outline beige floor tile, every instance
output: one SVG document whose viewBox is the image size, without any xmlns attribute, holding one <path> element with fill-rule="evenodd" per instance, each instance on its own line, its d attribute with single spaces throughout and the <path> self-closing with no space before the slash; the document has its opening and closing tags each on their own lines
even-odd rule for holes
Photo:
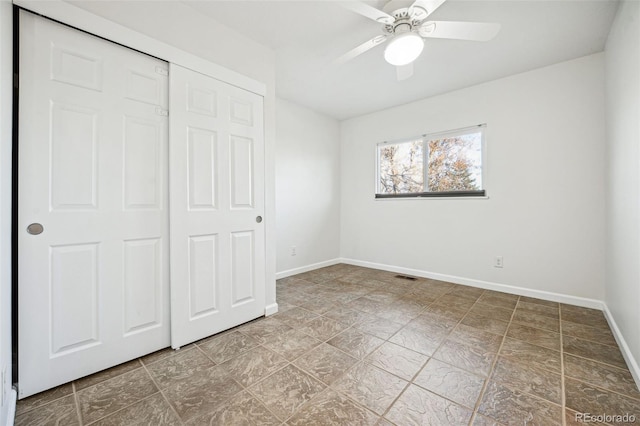
<svg viewBox="0 0 640 426">
<path fill-rule="evenodd" d="M 80 390 L 106 380 L 136 369 L 142 367 L 140 360 L 136 359 L 129 362 L 124 363 L 106 370 L 97 373 L 77 380 L 74 383 L 76 390 Z"/>
<path fill-rule="evenodd" d="M 296 367 L 292 365 L 288 365 L 260 382 L 249 388 L 249 391 L 257 398 L 273 413 L 281 420 L 284 421 L 293 415 L 300 407 L 311 399 L 315 395 L 319 393 L 327 387 L 316 379 Z"/>
<path fill-rule="evenodd" d="M 469 310 L 476 302 L 467 298 L 461 297 L 451 294 L 444 294 L 433 303 L 440 305 L 447 306 L 460 310 Z"/>
<path fill-rule="evenodd" d="M 564 357 L 564 372 L 566 376 L 576 379 L 616 392 L 629 396 L 636 399 L 640 400 L 640 393 L 636 384 L 631 374 L 628 369 L 623 369 L 593 361 L 588 359 L 577 357 L 565 352 Z"/>
<path fill-rule="evenodd" d="M 445 318 L 457 322 L 461 320 L 466 314 L 470 308 L 461 308 L 454 306 L 450 306 L 442 305 L 437 303 L 433 303 L 427 307 L 425 311 Z"/>
<path fill-rule="evenodd" d="M 384 413 L 406 386 L 408 382 L 397 377 L 385 371 L 366 363 L 360 363 L 347 372 L 346 374 L 335 382 L 332 387 L 337 391 L 342 393 L 358 402 L 370 410 L 380 415 Z"/>
<path fill-rule="evenodd" d="M 365 362 L 372 364 L 397 376 L 410 381 L 422 367 L 430 357 L 389 342 L 386 342 L 365 358 Z"/>
<path fill-rule="evenodd" d="M 559 305 L 551 306 L 543 305 L 536 303 L 530 303 L 524 300 L 520 300 L 517 305 L 517 309 L 523 311 L 537 314 L 550 317 L 555 319 L 559 319 Z"/>
<path fill-rule="evenodd" d="M 497 353 L 503 340 L 502 336 L 480 330 L 476 328 L 462 324 L 459 324 L 448 337 L 448 340 L 450 340 L 465 344 L 476 348 L 482 351 Z"/>
<path fill-rule="evenodd" d="M 492 364 L 496 356 L 495 352 L 476 346 L 452 340 L 447 340 L 435 353 L 432 357 L 470 372 L 484 376 L 489 376 Z"/>
<path fill-rule="evenodd" d="M 348 303 L 346 306 L 352 309 L 373 314 L 379 313 L 381 310 L 385 308 L 385 302 L 378 300 L 373 299 L 366 296 L 363 296 Z"/>
<path fill-rule="evenodd" d="M 559 319 L 529 311 L 522 310 L 517 308 L 511 322 L 531 327 L 538 328 L 555 332 L 560 332 L 559 323 Z"/>
<path fill-rule="evenodd" d="M 507 337 L 513 338 L 550 349 L 560 351 L 560 334 L 547 330 L 525 326 L 520 324 L 511 323 L 507 332 Z"/>
<path fill-rule="evenodd" d="M 361 359 L 368 355 L 381 345 L 385 341 L 376 337 L 353 328 L 349 328 L 331 339 L 326 343 L 341 350 L 354 358 Z"/>
<path fill-rule="evenodd" d="M 366 333 L 385 340 L 389 338 L 404 326 L 403 324 L 394 322 L 394 321 L 374 316 L 373 318 L 369 318 L 361 321 L 354 326 L 359 330 Z"/>
<path fill-rule="evenodd" d="M 608 323 L 602 311 L 598 310 L 563 304 L 560 305 L 561 316 L 562 320 L 594 327 L 599 327 L 605 329 L 609 329 Z"/>
<path fill-rule="evenodd" d="M 445 331 L 435 332 L 431 331 L 427 332 L 421 331 L 416 328 L 405 327 L 395 334 L 389 341 L 396 344 L 428 356 L 432 355 L 442 343 L 448 335 L 449 331 Z"/>
<path fill-rule="evenodd" d="M 350 356 L 331 345 L 324 343 L 297 359 L 292 363 L 319 380 L 326 384 L 331 384 L 340 377 L 357 362 L 357 359 Z"/>
<path fill-rule="evenodd" d="M 602 311 L 422 278 L 412 281 L 396 277 L 395 273 L 347 265 L 336 265 L 276 281 L 279 314 L 254 320 L 173 351 L 170 347 L 17 402 L 16 424 L 185 425 L 193 426 L 208 425 L 370 425 L 391 426 L 416 424 L 498 426 L 517 424 L 577 426 L 584 423 L 575 417 L 586 412 L 596 414 L 631 414 L 640 419 L 640 395 Z"/>
<path fill-rule="evenodd" d="M 147 355 L 140 358 L 143 364 L 147 365 L 178 354 L 181 350 L 185 350 L 190 348 L 194 345 L 190 344 L 185 346 L 178 350 L 174 350 L 173 348 L 169 347 L 160 350 Z"/>
<path fill-rule="evenodd" d="M 510 360 L 540 368 L 557 373 L 561 373 L 561 366 L 560 353 L 556 351 L 515 339 L 507 337 L 504 342 L 500 351 L 500 355 Z"/>
<path fill-rule="evenodd" d="M 43 405 L 39 405 L 34 409 L 22 412 L 15 417 L 15 426 L 40 425 L 63 425 L 65 426 L 80 425 L 80 423 L 77 412 L 75 400 L 73 395 L 68 395 Z"/>
<path fill-rule="evenodd" d="M 475 301 L 483 294 L 485 290 L 480 288 L 471 287 L 467 286 L 459 285 L 450 290 L 450 294 L 460 297 L 467 298 L 473 301 Z"/>
<path fill-rule="evenodd" d="M 326 317 L 332 319 L 341 323 L 347 326 L 351 326 L 356 324 L 359 322 L 376 317 L 371 314 L 366 313 L 344 306 L 339 306 L 323 314 Z"/>
<path fill-rule="evenodd" d="M 243 390 L 242 386 L 233 379 L 231 373 L 223 363 L 204 371 L 194 377 L 181 381 L 173 383 L 163 390 L 163 394 L 183 421 L 187 421 L 205 415 L 214 411 L 220 407 L 225 402 Z"/>
<path fill-rule="evenodd" d="M 309 298 L 305 301 L 299 304 L 301 307 L 317 314 L 322 314 L 335 308 L 337 306 L 332 301 L 325 298 L 319 297 Z"/>
<path fill-rule="evenodd" d="M 594 327 L 583 324 L 574 323 L 569 321 L 561 321 L 562 331 L 562 335 L 568 335 L 601 344 L 611 345 L 617 347 L 617 343 L 610 329 L 601 327 Z"/>
<path fill-rule="evenodd" d="M 230 376 L 236 381 L 244 386 L 250 386 L 268 376 L 283 367 L 288 363 L 286 359 L 275 352 L 263 347 L 258 347 L 248 351 L 236 358 L 231 359 L 219 365 L 225 370 L 229 372 Z"/>
<path fill-rule="evenodd" d="M 376 415 L 370 411 L 356 404 L 350 400 L 331 389 L 327 389 L 315 397 L 311 401 L 298 411 L 299 412 L 286 423 L 291 426 L 306 426 L 310 425 L 319 426 L 338 426 L 351 425 L 356 426 L 361 425 L 363 426 L 374 425 L 378 419 Z"/>
<path fill-rule="evenodd" d="M 487 318 L 490 318 L 508 322 L 510 321 L 513 314 L 513 309 L 506 309 L 499 307 L 491 305 L 482 304 L 478 303 L 472 307 L 469 311 L 469 313 Z"/>
<path fill-rule="evenodd" d="M 594 342 L 576 338 L 569 336 L 563 336 L 563 348 L 564 352 L 615 366 L 621 368 L 626 369 L 627 367 L 626 363 L 619 349 L 613 346 L 599 344 Z"/>
<path fill-rule="evenodd" d="M 319 314 L 305 309 L 300 307 L 295 307 L 284 312 L 278 313 L 275 317 L 285 324 L 295 328 L 308 321 L 317 317 Z"/>
<path fill-rule="evenodd" d="M 267 318 L 258 320 L 242 326 L 237 329 L 241 333 L 254 339 L 260 343 L 263 343 L 268 340 L 270 335 L 276 333 L 281 333 L 292 329 L 291 327 L 274 316 Z"/>
<path fill-rule="evenodd" d="M 182 350 L 176 355 L 151 364 L 146 367 L 149 373 L 159 387 L 162 389 L 174 382 L 192 377 L 209 368 L 215 365 L 198 347 L 194 346 L 186 350 Z"/>
<path fill-rule="evenodd" d="M 294 329 L 283 333 L 272 335 L 273 337 L 263 344 L 263 346 L 276 352 L 288 360 L 292 361 L 322 343 L 321 341 L 308 335 L 297 329 Z"/>
<path fill-rule="evenodd" d="M 476 314 L 472 313 L 468 313 L 465 317 L 461 322 L 462 324 L 470 326 L 476 328 L 480 330 L 489 332 L 500 335 L 504 335 L 507 329 L 509 324 L 508 322 L 490 318 Z"/>
<path fill-rule="evenodd" d="M 496 420 L 486 416 L 476 413 L 476 414 L 472 422 L 472 426 L 504 426 L 504 425 Z"/>
<path fill-rule="evenodd" d="M 408 328 L 412 328 L 421 331 L 425 333 L 442 335 L 440 334 L 447 334 L 453 330 L 458 322 L 458 321 L 446 318 L 428 311 L 421 314 L 410 321 L 407 325 Z"/>
<path fill-rule="evenodd" d="M 524 296 L 520 296 L 519 302 L 520 301 L 528 303 L 532 303 L 541 305 L 555 308 L 559 308 L 559 303 L 551 301 L 535 298 Z"/>
<path fill-rule="evenodd" d="M 562 426 L 562 407 L 549 402 L 509 388 L 495 382 L 490 382 L 487 387 L 478 408 L 479 413 L 495 419 L 505 424 L 509 424 L 554 425 Z"/>
<path fill-rule="evenodd" d="M 157 393 L 152 396 L 136 403 L 96 422 L 91 426 L 119 426 L 129 424 L 163 426 L 179 426 L 181 423 L 176 414 L 160 393 Z"/>
<path fill-rule="evenodd" d="M 559 405 L 562 403 L 562 384 L 561 375 L 549 371 L 534 367 L 528 363 L 521 363 L 499 356 L 494 368 L 491 380 L 502 384 L 509 387 L 544 399 Z"/>
<path fill-rule="evenodd" d="M 397 425 L 432 425 L 445 426 L 447 425 L 456 426 L 468 424 L 472 415 L 472 411 L 454 403 L 435 394 L 414 385 L 410 385 L 407 389 L 393 405 L 385 417 Z"/>
<path fill-rule="evenodd" d="M 639 401 L 619 394 L 608 391 L 586 383 L 567 378 L 565 382 L 566 407 L 580 413 L 622 415 L 626 414 L 635 416 L 635 420 L 640 419 L 640 405 Z M 606 421 L 606 423 L 621 424 L 624 422 Z"/>
<path fill-rule="evenodd" d="M 71 383 L 68 383 L 43 392 L 42 392 L 21 400 L 17 401 L 16 410 L 16 415 L 18 416 L 34 409 L 38 407 L 69 395 L 73 393 L 73 388 Z"/>
<path fill-rule="evenodd" d="M 497 307 L 509 310 L 513 310 L 515 308 L 518 298 L 517 296 L 512 295 L 508 295 L 504 293 L 500 294 L 487 291 L 480 296 L 478 300 L 478 303 Z"/>
<path fill-rule="evenodd" d="M 260 402 L 248 392 L 244 391 L 232 397 L 213 411 L 194 418 L 186 424 L 193 426 L 208 425 L 259 426 L 276 426 L 281 424 L 281 421 L 273 414 Z"/>
<path fill-rule="evenodd" d="M 258 346 L 258 341 L 249 336 L 243 334 L 237 331 L 233 331 L 233 332 L 211 338 L 198 344 L 208 357 L 218 364 L 237 356 L 257 346 Z"/>
<path fill-rule="evenodd" d="M 502 292 L 491 290 L 485 290 L 485 291 L 482 295 L 482 297 L 487 298 L 500 298 L 516 302 L 518 301 L 520 296 L 513 294 Z"/>
<path fill-rule="evenodd" d="M 78 402 L 83 423 L 87 424 L 113 413 L 157 392 L 158 389 L 144 368 L 142 368 L 120 375 L 79 391 L 77 395 Z"/>
<path fill-rule="evenodd" d="M 347 326 L 339 322 L 323 316 L 319 317 L 309 321 L 303 325 L 300 329 L 303 332 L 319 340 L 324 341 L 328 340 L 337 334 L 348 328 Z"/>
<path fill-rule="evenodd" d="M 484 377 L 479 376 L 440 361 L 436 359 L 430 359 L 426 365 L 415 379 L 414 384 L 473 410 L 482 390 L 485 381 Z"/>
</svg>

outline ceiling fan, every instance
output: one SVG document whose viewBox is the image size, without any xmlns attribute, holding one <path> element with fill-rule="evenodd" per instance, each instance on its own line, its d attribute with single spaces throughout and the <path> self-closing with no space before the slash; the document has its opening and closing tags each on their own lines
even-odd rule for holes
<svg viewBox="0 0 640 426">
<path fill-rule="evenodd" d="M 494 23 L 461 22 L 457 21 L 431 21 L 426 19 L 447 0 L 416 0 L 412 2 L 404 0 L 390 0 L 381 11 L 361 1 L 344 1 L 339 4 L 345 8 L 382 24 L 382 34 L 376 36 L 339 57 L 335 62 L 341 64 L 371 49 L 388 41 L 384 54 L 385 60 L 389 63 L 396 66 L 398 80 L 405 80 L 413 75 L 413 63 L 420 55 L 423 49 L 425 38 L 439 38 L 478 41 L 488 41 L 495 37 L 501 28 L 500 24 Z"/>
</svg>

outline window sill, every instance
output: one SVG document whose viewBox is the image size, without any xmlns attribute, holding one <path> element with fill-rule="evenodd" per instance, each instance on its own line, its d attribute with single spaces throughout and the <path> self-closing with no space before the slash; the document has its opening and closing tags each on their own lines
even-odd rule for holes
<svg viewBox="0 0 640 426">
<path fill-rule="evenodd" d="M 449 196 L 447 197 L 404 197 L 382 198 L 374 198 L 375 201 L 389 202 L 390 201 L 401 201 L 424 200 L 437 200 L 441 201 L 452 200 L 487 200 L 491 198 L 488 196 L 461 196 L 455 197 Z"/>
<path fill-rule="evenodd" d="M 432 192 L 417 193 L 395 194 L 375 194 L 375 200 L 387 200 L 410 199 L 486 199 L 490 198 L 486 194 L 486 190 L 480 190 L 478 191 Z"/>
</svg>

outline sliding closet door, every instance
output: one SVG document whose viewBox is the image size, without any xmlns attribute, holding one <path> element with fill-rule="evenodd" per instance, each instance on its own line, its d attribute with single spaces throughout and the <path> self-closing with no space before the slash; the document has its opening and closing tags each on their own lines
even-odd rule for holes
<svg viewBox="0 0 640 426">
<path fill-rule="evenodd" d="M 171 235 L 171 302 L 172 344 L 174 348 L 232 327 L 263 315 L 265 306 L 265 230 L 262 218 L 264 207 L 264 154 L 262 97 L 206 76 L 172 64 L 170 71 L 171 142 L 170 147 Z"/>
<path fill-rule="evenodd" d="M 18 262 L 19 290 L 19 390 L 21 398 L 129 360 L 169 345 L 168 230 L 168 181 L 167 158 L 168 132 L 168 65 L 164 62 L 22 11 L 20 29 L 19 188 Z"/>
</svg>

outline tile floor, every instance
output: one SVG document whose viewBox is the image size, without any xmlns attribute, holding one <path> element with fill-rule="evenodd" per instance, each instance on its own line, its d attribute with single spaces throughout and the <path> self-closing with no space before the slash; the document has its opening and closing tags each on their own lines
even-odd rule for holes
<svg viewBox="0 0 640 426">
<path fill-rule="evenodd" d="M 452 425 L 497 425 L 501 424 L 576 425 L 576 413 L 640 416 L 640 394 L 601 312 L 594 310 L 426 279 L 413 281 L 397 278 L 392 273 L 346 265 L 337 265 L 280 280 L 276 285 L 280 312 L 192 344 L 177 351 L 163 350 L 18 402 L 16 424 L 151 425 L 334 425 L 409 425 L 413 424 Z"/>
</svg>

